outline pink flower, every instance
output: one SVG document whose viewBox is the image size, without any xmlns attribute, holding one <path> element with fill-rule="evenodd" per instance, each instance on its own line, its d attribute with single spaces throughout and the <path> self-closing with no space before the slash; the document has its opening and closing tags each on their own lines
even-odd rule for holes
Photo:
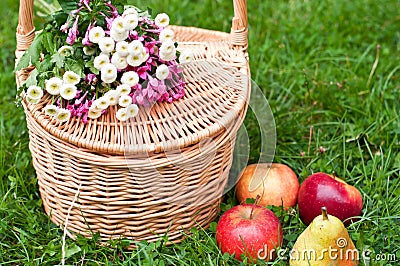
<svg viewBox="0 0 400 266">
<path fill-rule="evenodd" d="M 141 105 L 145 104 L 144 103 L 144 97 L 142 95 L 138 95 L 137 97 L 136 95 L 136 102 Z"/>
<path fill-rule="evenodd" d="M 92 44 L 89 40 L 89 34 L 90 30 L 94 27 L 92 24 L 93 23 L 90 23 L 86 31 L 85 36 L 82 40 L 82 44 L 85 46 L 92 46 Z"/>
<path fill-rule="evenodd" d="M 142 92 L 142 96 L 146 97 L 148 94 L 148 89 L 143 89 Z"/>
<path fill-rule="evenodd" d="M 130 31 L 130 35 L 129 35 L 132 41 L 133 40 L 137 40 L 138 38 L 138 32 L 136 31 Z"/>
<path fill-rule="evenodd" d="M 141 67 L 137 69 L 137 73 L 141 79 L 146 80 L 148 76 L 148 72 L 147 71 L 151 70 L 151 67 L 150 66 L 146 64 L 146 65 Z"/>
<path fill-rule="evenodd" d="M 145 45 L 146 51 L 149 53 L 154 54 L 154 47 L 157 43 L 156 41 L 152 41 L 150 42 L 146 42 Z"/>
<path fill-rule="evenodd" d="M 73 45 L 75 42 L 79 33 L 78 28 L 78 24 L 79 16 L 77 16 L 73 25 L 72 28 L 69 29 L 68 36 L 66 41 L 69 45 Z"/>
<path fill-rule="evenodd" d="M 112 5 L 111 1 L 109 1 L 109 2 L 105 4 L 107 6 L 111 8 L 111 14 L 112 14 L 114 18 L 119 16 L 118 11 L 115 6 Z"/>
<path fill-rule="evenodd" d="M 93 11 L 92 10 L 89 5 L 90 1 L 91 0 L 80 0 L 79 4 L 77 5 L 82 6 L 82 5 L 86 6 L 86 7 L 89 11 Z"/>
<path fill-rule="evenodd" d="M 69 28 L 69 21 L 66 22 L 66 23 L 62 25 L 60 29 L 63 33 L 67 33 L 67 32 Z"/>
<path fill-rule="evenodd" d="M 97 81 L 97 75 L 96 75 L 92 73 L 88 74 L 87 74 L 85 78 L 83 79 L 90 84 L 93 83 L 94 85 Z"/>
<path fill-rule="evenodd" d="M 111 30 L 112 24 L 112 23 L 114 20 L 114 18 L 112 18 L 106 17 L 105 20 L 106 18 L 107 25 L 107 29 L 110 30 Z"/>
<path fill-rule="evenodd" d="M 73 105 L 68 105 L 67 104 L 66 109 L 70 111 L 72 116 L 75 116 L 76 114 L 75 107 L 74 109 Z"/>
<path fill-rule="evenodd" d="M 78 99 L 76 99 L 74 104 L 78 106 L 81 106 L 82 104 L 82 102 L 86 97 L 88 93 L 88 91 L 86 91 L 83 96 Z"/>
<path fill-rule="evenodd" d="M 83 117 L 82 118 L 82 122 L 85 124 L 89 123 L 88 122 L 88 113 L 85 113 Z"/>
</svg>

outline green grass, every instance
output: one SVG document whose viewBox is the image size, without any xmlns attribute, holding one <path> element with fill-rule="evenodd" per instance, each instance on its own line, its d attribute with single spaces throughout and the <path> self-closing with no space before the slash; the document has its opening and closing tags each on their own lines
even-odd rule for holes
<svg viewBox="0 0 400 266">
<path fill-rule="evenodd" d="M 360 265 L 399 265 L 400 258 L 400 46 L 400 2 L 392 0 L 345 1 L 341 0 L 309 1 L 264 1 L 248 0 L 250 37 L 249 49 L 252 78 L 259 85 L 266 96 L 274 114 L 277 132 L 276 161 L 286 163 L 296 171 L 301 181 L 314 171 L 335 172 L 349 183 L 358 187 L 364 198 L 363 217 L 347 229 L 359 250 L 371 249 L 371 261 Z M 18 1 L 5 0 L 1 9 L 0 33 L 0 106 L 1 110 L 0 125 L 0 265 L 55 265 L 61 263 L 62 231 L 50 222 L 42 208 L 28 145 L 28 135 L 23 110 L 14 104 L 16 88 L 13 73 Z M 219 251 L 214 240 L 215 226 L 214 222 L 209 229 L 195 230 L 182 243 L 166 247 L 161 243 L 141 243 L 135 251 L 123 250 L 124 243 L 113 243 L 113 248 L 98 247 L 95 240 L 80 238 L 75 242 L 67 238 L 66 245 L 67 265 L 241 265 L 231 257 Z M 148 5 L 159 11 L 167 12 L 177 24 L 229 31 L 233 7 L 230 0 L 172 1 L 137 1 L 142 8 Z M 289 214 L 273 207 L 284 227 L 284 246 L 291 249 L 297 236 L 306 228 L 298 218 L 297 210 Z M 245 122 L 252 143 L 251 162 L 257 161 L 259 138 L 254 117 L 250 113 Z M 234 191 L 230 191 L 221 207 L 223 211 L 235 204 Z M 395 254 L 396 260 L 377 260 L 378 256 Z M 273 265 L 286 265 L 285 260 L 276 260 Z M 324 147 L 326 151 L 321 153 L 318 147 Z"/>
</svg>

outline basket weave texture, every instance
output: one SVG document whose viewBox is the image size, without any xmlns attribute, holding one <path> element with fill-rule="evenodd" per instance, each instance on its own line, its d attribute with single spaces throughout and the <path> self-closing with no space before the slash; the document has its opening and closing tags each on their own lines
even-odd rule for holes
<svg viewBox="0 0 400 266">
<path fill-rule="evenodd" d="M 139 241 L 154 241 L 167 234 L 169 242 L 179 242 L 182 238 L 182 232 L 194 226 L 208 226 L 217 216 L 223 192 L 228 180 L 236 134 L 244 119 L 250 94 L 250 74 L 247 52 L 247 13 L 245 0 L 233 0 L 235 13 L 230 34 L 191 27 L 171 26 L 175 33 L 180 48 L 190 48 L 195 54 L 194 62 L 184 67 L 186 96 L 173 104 L 159 103 L 149 108 L 142 108 L 137 116 L 123 123 L 115 119 L 116 110 L 112 109 L 106 114 L 85 124 L 76 117 L 65 123 L 60 123 L 43 113 L 43 109 L 50 97 L 45 97 L 41 103 L 33 105 L 23 101 L 30 138 L 30 147 L 44 209 L 54 223 L 66 229 L 72 238 L 76 232 L 88 237 L 99 231 L 102 241 L 121 237 Z M 18 60 L 33 40 L 35 33 L 33 22 L 33 0 L 20 0 L 19 24 L 17 28 L 17 43 L 16 56 Z M 29 75 L 31 68 L 16 72 L 17 86 L 21 85 Z"/>
</svg>

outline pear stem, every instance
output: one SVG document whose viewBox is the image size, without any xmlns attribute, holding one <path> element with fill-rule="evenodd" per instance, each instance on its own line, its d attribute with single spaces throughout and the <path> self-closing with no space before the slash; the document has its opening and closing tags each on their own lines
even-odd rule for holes
<svg viewBox="0 0 400 266">
<path fill-rule="evenodd" d="M 323 219 L 324 220 L 328 220 L 327 208 L 325 206 L 321 208 Z"/>
</svg>

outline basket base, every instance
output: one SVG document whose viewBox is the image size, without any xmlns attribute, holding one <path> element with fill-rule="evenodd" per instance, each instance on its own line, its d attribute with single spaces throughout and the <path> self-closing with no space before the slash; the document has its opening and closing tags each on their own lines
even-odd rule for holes
<svg viewBox="0 0 400 266">
<path fill-rule="evenodd" d="M 206 228 L 217 217 L 222 196 L 228 179 L 235 139 L 231 134 L 236 131 L 236 124 L 212 139 L 212 148 L 199 145 L 181 151 L 175 160 L 170 153 L 168 158 L 159 155 L 152 160 L 153 166 L 148 162 L 138 159 L 133 161 L 121 156 L 102 155 L 78 148 L 54 137 L 49 133 L 43 130 L 30 113 L 26 112 L 30 138 L 30 147 L 37 176 L 39 188 L 45 211 L 53 222 L 68 232 L 73 239 L 77 233 L 89 238 L 99 232 L 102 245 L 113 239 L 127 239 L 132 241 L 131 249 L 140 241 L 154 242 L 167 237 L 168 244 L 180 242 L 192 227 Z M 213 151 L 213 160 L 203 154 L 209 154 L 209 149 Z M 161 176 L 154 176 L 154 168 Z"/>
<path fill-rule="evenodd" d="M 129 244 L 124 243 L 124 248 L 131 250 L 137 248 L 140 241 L 145 241 L 149 243 L 153 242 L 162 241 L 164 246 L 180 243 L 187 237 L 191 235 L 191 229 L 195 227 L 200 230 L 207 229 L 209 226 L 218 216 L 221 199 L 218 199 L 216 202 L 204 208 L 213 211 L 205 213 L 202 215 L 196 215 L 199 217 L 193 217 L 193 223 L 189 228 L 187 224 L 182 225 L 174 224 L 172 220 L 167 230 L 163 235 L 154 233 L 154 235 L 138 240 L 133 237 L 129 237 L 129 234 L 119 235 L 121 236 L 115 235 L 111 236 L 102 234 L 99 231 L 100 237 L 99 245 L 110 246 L 112 245 L 111 241 L 121 241 L 125 240 L 129 241 Z M 59 225 L 60 229 L 71 239 L 76 240 L 78 234 L 90 239 L 96 238 L 96 231 L 91 229 L 88 223 L 88 230 L 83 232 L 76 232 L 68 227 L 68 221 L 69 217 L 67 216 L 65 221 L 61 221 L 51 214 L 51 210 L 45 207 L 45 211 L 46 213 L 54 224 Z M 197 219 L 200 219 L 200 223 L 196 223 Z M 202 216 L 206 215 L 206 217 Z"/>
</svg>

